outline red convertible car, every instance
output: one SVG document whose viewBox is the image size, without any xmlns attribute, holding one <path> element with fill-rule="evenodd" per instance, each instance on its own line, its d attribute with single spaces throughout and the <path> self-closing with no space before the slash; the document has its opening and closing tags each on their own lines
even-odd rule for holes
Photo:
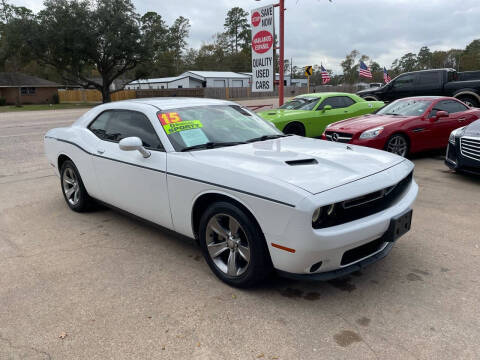
<svg viewBox="0 0 480 360">
<path fill-rule="evenodd" d="M 455 98 L 449 97 L 415 97 L 399 99 L 385 106 L 374 114 L 366 115 L 337 122 L 329 125 L 321 137 L 326 140 L 362 145 L 388 151 L 403 156 L 420 151 L 438 148 L 443 148 L 447 146 L 450 133 L 455 129 L 465 126 L 480 118 L 480 109 L 471 108 Z"/>
</svg>

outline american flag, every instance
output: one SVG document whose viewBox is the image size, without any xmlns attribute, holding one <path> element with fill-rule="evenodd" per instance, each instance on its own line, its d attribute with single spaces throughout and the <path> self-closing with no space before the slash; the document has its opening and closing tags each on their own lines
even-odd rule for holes
<svg viewBox="0 0 480 360">
<path fill-rule="evenodd" d="M 390 76 L 389 76 L 387 71 L 385 67 L 384 66 L 383 73 L 383 77 L 385 84 L 389 83 L 391 80 Z"/>
<path fill-rule="evenodd" d="M 360 59 L 359 74 L 359 75 L 368 78 L 372 78 L 372 74 L 370 70 L 366 64 L 362 61 Z"/>
<path fill-rule="evenodd" d="M 327 83 L 331 80 L 329 76 L 329 74 L 325 68 L 321 64 L 321 72 L 322 84 L 326 84 Z"/>
</svg>

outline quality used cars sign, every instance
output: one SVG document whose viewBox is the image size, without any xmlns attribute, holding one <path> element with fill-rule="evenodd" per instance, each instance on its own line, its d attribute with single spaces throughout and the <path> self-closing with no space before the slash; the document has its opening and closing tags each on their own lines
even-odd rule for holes
<svg viewBox="0 0 480 360">
<path fill-rule="evenodd" d="M 273 56 L 274 40 L 274 9 L 273 4 L 252 10 L 251 14 L 252 36 L 252 92 L 268 92 L 274 90 Z"/>
</svg>

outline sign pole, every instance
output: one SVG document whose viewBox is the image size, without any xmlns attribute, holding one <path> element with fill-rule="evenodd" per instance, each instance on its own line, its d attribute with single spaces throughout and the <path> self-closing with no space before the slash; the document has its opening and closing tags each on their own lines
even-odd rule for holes
<svg viewBox="0 0 480 360">
<path fill-rule="evenodd" d="M 310 93 L 310 76 L 307 76 L 307 93 Z"/>
<path fill-rule="evenodd" d="M 280 25 L 280 41 L 279 68 L 279 106 L 282 106 L 284 102 L 284 10 L 285 12 L 284 4 L 284 0 L 279 0 L 280 12 L 279 11 Z"/>
</svg>

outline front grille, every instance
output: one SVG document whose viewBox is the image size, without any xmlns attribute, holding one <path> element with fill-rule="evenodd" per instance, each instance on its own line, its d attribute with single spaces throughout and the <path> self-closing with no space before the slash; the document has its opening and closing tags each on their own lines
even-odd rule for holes
<svg viewBox="0 0 480 360">
<path fill-rule="evenodd" d="M 460 140 L 460 146 L 461 154 L 466 157 L 473 159 L 477 161 L 480 161 L 480 138 L 464 137 L 463 136 Z"/>
<path fill-rule="evenodd" d="M 373 254 L 378 251 L 383 247 L 385 243 L 383 237 L 365 244 L 347 251 L 343 255 L 341 261 L 341 265 L 347 265 Z"/>
<path fill-rule="evenodd" d="M 344 143 L 346 143 L 350 142 L 353 136 L 352 134 L 348 133 L 338 132 L 330 131 L 326 131 L 325 133 L 327 140 Z"/>
<path fill-rule="evenodd" d="M 409 187 L 413 178 L 413 171 L 403 179 L 395 185 L 362 196 L 347 200 L 334 204 L 333 216 L 330 216 L 323 221 L 317 228 L 325 228 L 346 223 L 352 221 L 369 216 L 384 210 L 391 206 L 395 201 L 399 199 L 402 195 Z"/>
</svg>

